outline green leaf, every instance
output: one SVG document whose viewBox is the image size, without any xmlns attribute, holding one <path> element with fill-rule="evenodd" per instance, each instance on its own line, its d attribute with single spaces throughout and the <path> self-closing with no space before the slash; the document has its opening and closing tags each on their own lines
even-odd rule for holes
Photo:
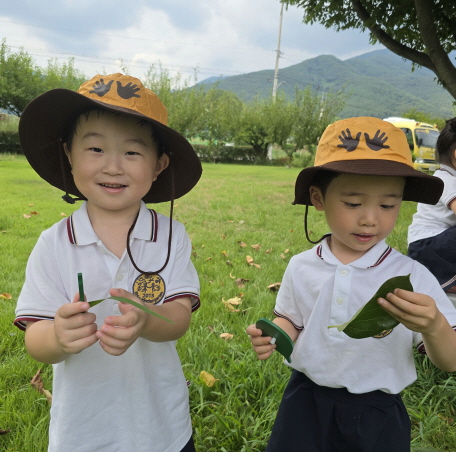
<svg viewBox="0 0 456 452">
<path fill-rule="evenodd" d="M 120 302 L 129 304 L 147 313 L 157 317 L 170 323 L 174 323 L 176 322 L 170 320 L 165 317 L 164 317 L 149 309 L 141 304 L 129 299 L 122 297 L 110 296 L 112 297 L 105 298 L 108 299 L 112 299 L 116 300 Z M 96 300 L 89 302 L 90 307 L 92 307 L 104 301 L 105 299 L 100 299 L 101 300 Z"/>
<path fill-rule="evenodd" d="M 392 329 L 400 323 L 380 306 L 377 301 L 379 297 L 386 299 L 386 295 L 393 292 L 397 288 L 413 291 L 413 287 L 410 281 L 410 274 L 405 276 L 400 276 L 391 278 L 382 284 L 373 297 L 361 308 L 354 315 L 349 321 L 343 324 L 330 326 L 327 328 L 336 328 L 352 338 L 359 339 L 375 336 L 386 330 Z"/>
</svg>

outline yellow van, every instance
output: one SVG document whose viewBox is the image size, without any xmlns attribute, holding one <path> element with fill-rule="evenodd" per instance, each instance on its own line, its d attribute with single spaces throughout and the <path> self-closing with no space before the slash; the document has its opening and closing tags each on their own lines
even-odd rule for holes
<svg viewBox="0 0 456 452">
<path fill-rule="evenodd" d="M 436 145 L 437 139 L 440 133 L 436 126 L 411 119 L 396 117 L 384 118 L 384 120 L 390 122 L 402 130 L 405 134 L 414 158 L 414 166 L 416 170 L 427 172 L 433 172 L 440 166 L 436 160 Z"/>
</svg>

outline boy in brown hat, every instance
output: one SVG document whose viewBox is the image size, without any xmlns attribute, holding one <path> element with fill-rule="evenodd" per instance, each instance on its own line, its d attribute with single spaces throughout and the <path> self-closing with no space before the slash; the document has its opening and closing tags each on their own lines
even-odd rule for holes
<svg viewBox="0 0 456 452">
<path fill-rule="evenodd" d="M 326 129 L 318 145 L 314 167 L 303 169 L 297 178 L 294 203 L 307 206 L 311 205 L 324 213 L 331 232 L 320 239 L 315 247 L 291 258 L 276 301 L 274 322 L 288 334 L 295 344 L 291 358 L 292 375 L 285 391 L 266 452 L 327 451 L 405 452 L 410 450 L 410 421 L 399 393 L 417 378 L 413 357 L 413 345 L 427 354 L 435 365 L 446 371 L 456 371 L 456 311 L 431 273 L 423 266 L 388 246 L 385 240 L 395 225 L 402 200 L 436 203 L 442 191 L 442 182 L 438 179 L 414 170 L 409 148 L 404 133 L 389 123 L 375 118 L 362 117 L 337 121 Z M 374 296 L 381 284 L 390 278 L 409 274 L 414 291 L 396 289 L 376 302 L 401 323 L 397 327 L 363 339 L 354 339 L 338 329 L 327 327 L 345 323 Z M 276 347 L 254 324 L 246 328 L 259 359 L 267 359 Z"/>
<path fill-rule="evenodd" d="M 41 234 L 28 262 L 25 281 L 16 309 L 16 325 L 25 330 L 26 348 L 34 359 L 54 366 L 53 394 L 48 452 L 101 452 L 105 451 L 166 452 L 194 451 L 187 386 L 174 343 L 188 330 L 191 314 L 199 305 L 199 281 L 190 259 L 191 244 L 182 224 L 172 220 L 172 202 L 192 189 L 201 176 L 201 164 L 190 143 L 181 135 L 167 126 L 167 112 L 161 101 L 136 78 L 120 74 L 105 76 L 97 76 L 83 84 L 77 92 L 61 89 L 52 90 L 38 97 L 27 106 L 20 120 L 19 131 L 23 151 L 31 165 L 42 178 L 65 192 L 65 201 L 85 200 L 79 209 Z M 110 299 L 91 308 L 87 302 L 111 296 L 125 297 L 142 304 L 175 323 L 168 323 L 133 306 Z M 171 201 L 171 214 L 169 219 L 146 207 L 146 203 Z M 78 294 L 78 273 L 82 273 L 85 297 Z"/>
</svg>

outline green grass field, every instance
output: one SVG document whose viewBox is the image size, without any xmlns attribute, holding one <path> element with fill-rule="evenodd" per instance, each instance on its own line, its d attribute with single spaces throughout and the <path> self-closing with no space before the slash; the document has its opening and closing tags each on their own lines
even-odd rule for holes
<svg viewBox="0 0 456 452">
<path fill-rule="evenodd" d="M 193 316 L 191 330 L 177 343 L 186 377 L 191 381 L 190 396 L 195 438 L 198 452 L 263 452 L 272 427 L 278 405 L 290 372 L 278 353 L 265 362 L 258 361 L 251 350 L 245 327 L 262 316 L 271 318 L 276 295 L 266 287 L 280 281 L 290 257 L 310 247 L 303 233 L 303 206 L 293 206 L 294 181 L 300 169 L 292 168 L 205 164 L 202 180 L 191 193 L 176 201 L 175 218 L 184 223 L 193 243 L 193 260 L 200 277 L 202 306 Z M 24 157 L 0 156 L 0 192 L 2 197 L 0 215 L 0 293 L 10 293 L 13 299 L 0 299 L 0 451 L 46 452 L 49 408 L 46 398 L 30 385 L 30 380 L 41 368 L 45 388 L 51 390 L 51 367 L 34 361 L 25 354 L 23 343 L 23 333 L 13 326 L 15 303 L 20 292 L 28 257 L 41 231 L 70 214 L 78 206 L 70 206 L 60 199 L 61 193 L 41 180 L 29 167 Z M 403 396 L 413 423 L 412 449 L 422 451 L 456 451 L 456 376 L 439 371 L 425 357 L 416 356 L 419 380 L 404 391 Z M 399 221 L 388 242 L 402 252 L 406 252 L 406 232 L 415 208 L 414 203 L 404 203 Z M 311 209 L 310 228 L 314 238 L 326 232 L 323 216 Z M 242 301 L 237 312 L 230 312 L 222 301 L 238 296 Z M 212 374 L 217 381 L 211 388 L 199 379 L 202 370 Z M 261 269 L 247 264 L 246 255 L 251 256 Z M 158 205 L 155 209 L 167 215 L 168 205 Z M 233 334 L 231 341 L 220 338 L 222 333 Z M 246 280 L 243 287 L 238 287 L 237 278 Z"/>
</svg>

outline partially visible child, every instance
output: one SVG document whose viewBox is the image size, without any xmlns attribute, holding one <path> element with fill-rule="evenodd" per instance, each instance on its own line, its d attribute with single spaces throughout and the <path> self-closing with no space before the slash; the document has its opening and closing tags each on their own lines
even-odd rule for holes
<svg viewBox="0 0 456 452">
<path fill-rule="evenodd" d="M 437 151 L 440 168 L 433 174 L 444 182 L 443 193 L 436 205 L 430 205 L 419 203 L 411 225 L 408 230 L 408 255 L 428 268 L 438 280 L 444 291 L 452 295 L 448 295 L 456 301 L 456 117 L 447 121 L 437 140 Z"/>
<path fill-rule="evenodd" d="M 413 355 L 413 345 L 426 352 L 434 364 L 447 371 L 456 371 L 456 312 L 435 278 L 425 267 L 388 246 L 385 241 L 395 225 L 402 200 L 436 203 L 442 191 L 442 180 L 414 170 L 409 148 L 404 133 L 391 124 L 375 118 L 361 117 L 337 121 L 326 129 L 318 145 L 314 166 L 301 171 L 296 182 L 294 204 L 312 205 L 319 211 L 323 211 L 330 231 L 317 246 L 292 258 L 286 270 L 276 301 L 274 322 L 286 331 L 295 344 L 289 365 L 293 370 L 282 400 L 266 452 L 327 451 L 405 452 L 410 450 L 411 423 L 399 393 L 417 378 Z M 397 327 L 370 338 L 354 339 L 330 326 L 345 323 L 372 298 L 382 283 L 393 277 L 410 274 L 414 292 L 398 289 L 377 302 L 401 323 Z M 268 359 L 276 347 L 254 324 L 246 328 L 259 359 Z"/>
<path fill-rule="evenodd" d="M 199 281 L 190 259 L 191 244 L 182 224 L 172 220 L 172 201 L 191 190 L 201 176 L 201 164 L 190 143 L 181 135 L 167 126 L 167 111 L 157 96 L 135 78 L 120 74 L 104 76 L 98 75 L 81 85 L 78 92 L 62 89 L 51 90 L 33 100 L 24 111 L 19 124 L 19 134 L 24 153 L 33 168 L 46 181 L 66 193 L 63 197 L 66 201 L 85 200 L 77 211 L 42 233 L 29 259 L 25 281 L 16 309 L 16 326 L 26 330 L 25 342 L 28 353 L 37 361 L 53 364 L 53 397 L 49 435 L 49 452 L 194 452 L 187 386 L 174 343 L 188 330 L 192 311 L 199 307 Z M 176 323 L 168 323 L 128 304 L 109 299 L 91 308 L 87 302 L 119 295 L 143 304 Z M 146 203 L 171 201 L 170 219 L 147 208 Z M 85 301 L 78 294 L 78 272 L 83 274 Z"/>
</svg>

